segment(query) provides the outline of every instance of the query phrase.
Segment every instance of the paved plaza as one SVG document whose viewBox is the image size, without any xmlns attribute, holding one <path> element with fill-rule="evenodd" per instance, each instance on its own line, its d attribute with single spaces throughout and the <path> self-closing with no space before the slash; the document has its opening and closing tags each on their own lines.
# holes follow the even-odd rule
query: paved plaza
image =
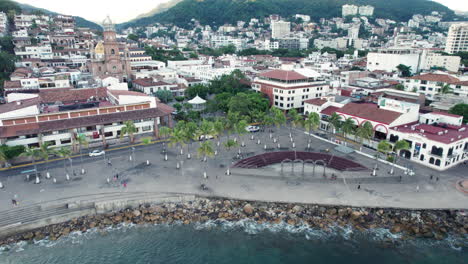
<svg viewBox="0 0 468 264">
<path fill-rule="evenodd" d="M 70 174 L 70 180 L 66 180 L 64 165 L 69 165 L 68 161 L 59 160 L 49 163 L 51 179 L 45 179 L 45 164 L 38 164 L 41 174 L 41 184 L 34 184 L 35 177 L 31 174 L 29 182 L 21 172 L 33 168 L 32 166 L 17 168 L 0 172 L 0 178 L 5 187 L 0 192 L 0 211 L 12 209 L 11 199 L 16 198 L 21 206 L 68 199 L 79 200 L 87 196 L 107 193 L 124 192 L 197 194 L 241 199 L 360 206 L 416 208 L 468 208 L 467 196 L 455 188 L 456 182 L 466 178 L 466 164 L 443 172 L 439 172 L 413 163 L 409 164 L 415 175 L 407 175 L 401 168 L 395 168 L 393 175 L 389 173 L 391 166 L 355 152 L 348 154 L 335 150 L 336 146 L 314 135 L 311 140 L 311 149 L 307 149 L 308 136 L 303 130 L 293 130 L 294 148 L 289 136 L 290 130 L 285 128 L 275 131 L 272 139 L 267 131 L 243 135 L 239 142 L 245 141 L 245 147 L 236 147 L 228 151 L 222 144 L 227 138 L 222 136 L 220 148 L 217 147 L 217 139 L 211 140 L 218 154 L 204 161 L 196 153 L 199 143 L 195 142 L 184 147 L 183 156 L 177 147 L 164 146 L 161 142 L 149 145 L 135 147 L 134 159 L 130 160 L 131 148 L 122 148 L 108 151 L 105 157 L 84 157 L 83 167 L 87 170 L 85 175 L 78 174 L 81 166 L 79 157 L 72 160 L 76 175 Z M 360 164 L 368 169 L 361 171 L 342 171 L 326 168 L 324 176 L 320 166 L 313 172 L 313 167 L 307 164 L 302 172 L 302 165 L 292 168 L 290 163 L 284 165 L 281 171 L 281 163 L 260 168 L 244 169 L 230 168 L 230 175 L 226 175 L 227 170 L 236 162 L 244 158 L 268 152 L 281 150 L 318 152 L 344 158 Z M 408 167 L 407 161 L 402 158 L 398 161 L 401 167 Z M 362 150 L 371 157 L 375 154 L 371 149 Z M 376 176 L 371 175 L 375 164 L 377 164 Z M 201 184 L 206 184 L 207 190 L 200 188 Z M 188 148 L 192 158 L 187 160 Z M 111 161 L 111 165 L 106 162 L 108 157 Z M 268 151 L 263 150 L 266 143 Z M 55 184 L 51 178 L 57 179 Z M 163 148 L 168 148 L 165 154 Z M 151 165 L 146 164 L 147 159 Z"/>
</svg>

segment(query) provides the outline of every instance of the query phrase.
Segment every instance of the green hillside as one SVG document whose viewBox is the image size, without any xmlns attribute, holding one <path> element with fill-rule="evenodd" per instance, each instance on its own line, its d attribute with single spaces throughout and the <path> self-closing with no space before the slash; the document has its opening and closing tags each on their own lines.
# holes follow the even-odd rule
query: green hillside
<svg viewBox="0 0 468 264">
<path fill-rule="evenodd" d="M 99 31 L 102 31 L 102 27 L 96 23 L 87 20 L 81 17 L 75 16 L 74 16 L 77 28 L 78 27 L 84 27 Z M 49 15 L 58 15 L 58 13 L 47 10 L 42 8 L 38 8 L 27 4 L 23 4 L 19 3 L 20 8 L 25 12 L 32 13 L 38 13 L 36 12 L 43 13 Z M 2 0 L 0 0 L 0 1 L 4 1 Z"/>
<path fill-rule="evenodd" d="M 296 14 L 301 14 L 310 15 L 312 19 L 316 21 L 322 17 L 328 18 L 341 16 L 341 6 L 345 4 L 370 5 L 375 7 L 374 17 L 393 19 L 399 21 L 407 21 L 414 14 L 428 14 L 433 11 L 438 11 L 444 13 L 446 18 L 450 18 L 454 16 L 454 12 L 445 6 L 438 3 L 426 0 L 184 0 L 164 12 L 118 25 L 121 29 L 130 26 L 145 26 L 156 22 L 173 23 L 180 26 L 185 26 L 193 18 L 199 20 L 202 24 L 215 25 L 221 25 L 225 23 L 234 23 L 239 20 L 247 21 L 251 18 L 260 18 L 272 14 L 277 14 L 286 17 Z"/>
</svg>

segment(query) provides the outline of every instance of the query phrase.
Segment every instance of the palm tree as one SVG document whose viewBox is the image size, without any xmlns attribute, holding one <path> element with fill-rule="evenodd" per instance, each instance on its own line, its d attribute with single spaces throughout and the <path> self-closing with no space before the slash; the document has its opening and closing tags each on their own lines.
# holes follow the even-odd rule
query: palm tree
<svg viewBox="0 0 468 264">
<path fill-rule="evenodd" d="M 198 140 L 200 135 L 199 136 L 198 129 L 199 128 L 198 125 L 194 122 L 187 122 L 182 129 L 184 132 L 186 139 L 186 141 L 190 144 L 187 144 L 187 158 L 191 158 L 190 150 L 193 140 Z"/>
<path fill-rule="evenodd" d="M 238 146 L 238 143 L 231 139 L 228 139 L 224 144 L 225 148 L 229 151 L 230 149 Z"/>
<path fill-rule="evenodd" d="M 354 131 L 355 125 L 355 124 L 353 120 L 354 119 L 348 118 L 343 122 L 342 127 L 343 136 L 346 138 L 346 135 L 350 134 Z"/>
<path fill-rule="evenodd" d="M 89 144 L 87 139 L 85 135 L 83 134 L 79 134 L 76 138 L 75 142 L 78 144 L 79 148 L 80 158 L 81 174 L 84 174 L 85 172 L 84 168 L 83 167 L 83 161 L 82 148 L 83 146 L 88 147 Z"/>
<path fill-rule="evenodd" d="M 296 109 L 292 108 L 294 109 L 289 110 L 288 115 L 288 116 L 290 120 L 290 135 L 292 138 L 292 128 L 295 127 L 296 127 L 297 123 L 301 118 Z"/>
<path fill-rule="evenodd" d="M 172 131 L 172 129 L 166 126 L 162 126 L 159 130 L 159 133 L 162 138 L 165 138 L 171 135 Z"/>
<path fill-rule="evenodd" d="M 246 126 L 247 128 L 248 124 L 245 120 L 241 120 L 237 123 L 236 123 L 234 128 L 236 133 L 238 134 L 239 140 L 240 141 L 242 141 L 242 147 L 246 146 L 245 145 L 245 142 L 244 144 L 242 137 L 247 131 L 246 130 Z M 241 151 L 239 147 L 239 149 L 239 154 Z"/>
<path fill-rule="evenodd" d="M 392 145 L 386 140 L 383 140 L 379 142 L 377 148 L 378 152 L 379 152 L 387 156 L 388 154 L 392 149 Z"/>
<path fill-rule="evenodd" d="M 203 161 L 205 162 L 204 169 L 204 178 L 207 178 L 207 174 L 206 170 L 207 166 L 207 156 L 211 157 L 214 155 L 214 151 L 212 146 L 212 142 L 210 141 L 203 141 L 205 142 L 200 142 L 200 146 L 197 151 L 199 156 L 203 156 Z"/>
<path fill-rule="evenodd" d="M 126 135 L 128 135 L 130 140 L 130 144 L 132 144 L 134 141 L 134 135 L 137 131 L 137 129 L 133 122 L 134 121 L 129 120 L 124 122 L 124 126 L 121 128 L 120 139 L 121 139 Z"/>
<path fill-rule="evenodd" d="M 220 142 L 220 138 L 224 132 L 225 125 L 221 119 L 217 119 L 213 124 L 214 135 L 218 138 L 218 142 L 217 144 L 219 147 Z"/>
<path fill-rule="evenodd" d="M 72 162 L 70 158 L 72 153 L 71 149 L 67 147 L 62 147 L 56 151 L 57 155 L 62 158 L 64 158 L 64 169 L 66 174 L 68 175 L 67 172 L 66 165 L 66 161 L 70 159 L 71 170 L 73 170 L 72 164 L 71 162 Z"/>
<path fill-rule="evenodd" d="M 370 144 L 373 134 L 373 127 L 372 125 L 368 120 L 361 125 L 364 131 L 363 135 L 363 139 L 368 140 L 369 145 L 371 145 L 371 142 Z"/>
<path fill-rule="evenodd" d="M 142 144 L 145 145 L 150 145 L 152 142 L 152 138 L 150 137 L 145 137 L 141 139 Z M 150 164 L 149 160 L 147 160 L 146 163 L 148 165 Z"/>
<path fill-rule="evenodd" d="M 199 127 L 198 128 L 198 134 L 203 137 L 203 141 L 205 141 L 208 137 L 213 135 L 214 131 L 213 123 L 207 120 L 203 120 Z"/>
<path fill-rule="evenodd" d="M 173 131 L 172 135 L 170 139 L 169 145 L 172 146 L 179 146 L 179 149 L 182 153 L 182 149 L 185 144 L 187 139 L 186 134 L 186 133 L 184 130 L 184 129 L 176 127 Z"/>
<path fill-rule="evenodd" d="M 50 174 L 48 170 L 49 169 L 48 164 L 50 157 L 50 155 L 56 154 L 56 151 L 53 149 L 49 148 L 49 144 L 47 143 L 45 143 L 41 145 L 39 149 L 41 158 L 45 160 L 46 168 L 46 175 L 48 179 L 50 176 Z"/>
<path fill-rule="evenodd" d="M 335 133 L 340 129 L 341 125 L 341 116 L 335 112 L 329 117 L 328 122 L 329 120 L 329 125 L 332 125 L 334 130 L 333 133 Z M 328 131 L 328 126 L 327 129 Z"/>
<path fill-rule="evenodd" d="M 5 152 L 1 147 L 0 149 L 0 164 L 5 164 L 9 161 L 8 160 L 6 156 Z"/>
<path fill-rule="evenodd" d="M 393 148 L 394 152 L 396 153 L 396 157 L 400 156 L 399 155 L 399 152 L 402 150 L 409 150 L 410 148 L 410 144 L 405 140 L 398 140 L 395 144 Z M 396 162 L 396 158 L 395 158 L 394 162 Z"/>
<path fill-rule="evenodd" d="M 27 146 L 22 154 L 19 155 L 21 156 L 28 157 L 32 159 L 33 164 L 35 172 L 36 178 L 37 180 L 38 178 L 38 173 L 36 160 L 41 158 L 41 153 L 39 148 L 31 148 L 28 146 Z"/>
<path fill-rule="evenodd" d="M 440 94 L 449 94 L 453 93 L 453 88 L 451 88 L 449 84 L 443 84 L 445 85 L 441 85 L 441 87 L 439 91 Z"/>
<path fill-rule="evenodd" d="M 320 125 L 320 117 L 318 113 L 314 112 L 313 112 L 309 114 L 307 118 L 304 122 L 304 126 L 308 132 L 309 135 L 308 140 L 308 144 L 307 148 L 309 149 L 310 148 L 311 136 L 311 132 L 312 130 L 315 131 L 317 130 L 319 125 Z"/>
<path fill-rule="evenodd" d="M 229 141 L 231 131 L 234 130 L 235 130 L 235 126 L 239 121 L 240 120 L 239 113 L 237 112 L 229 112 L 227 116 L 226 122 L 224 123 L 225 127 L 223 128 L 226 130 L 228 139 Z"/>
</svg>

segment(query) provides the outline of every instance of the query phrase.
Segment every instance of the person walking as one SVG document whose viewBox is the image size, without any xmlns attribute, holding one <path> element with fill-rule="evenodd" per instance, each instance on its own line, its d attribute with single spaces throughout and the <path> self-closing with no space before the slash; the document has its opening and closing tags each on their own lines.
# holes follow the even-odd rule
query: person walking
<svg viewBox="0 0 468 264">
<path fill-rule="evenodd" d="M 419 192 L 419 185 L 416 186 L 416 191 Z"/>
<path fill-rule="evenodd" d="M 359 184 L 357 188 L 359 191 L 361 189 L 361 185 Z"/>
</svg>

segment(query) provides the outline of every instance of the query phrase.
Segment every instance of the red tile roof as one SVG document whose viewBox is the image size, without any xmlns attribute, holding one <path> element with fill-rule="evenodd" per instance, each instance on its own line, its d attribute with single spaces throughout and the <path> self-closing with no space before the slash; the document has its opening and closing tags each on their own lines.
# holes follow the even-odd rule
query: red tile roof
<svg viewBox="0 0 468 264">
<path fill-rule="evenodd" d="M 28 107 L 35 105 L 39 105 L 40 101 L 41 100 L 37 97 L 33 98 L 27 99 L 26 100 L 18 101 L 13 102 L 4 104 L 0 104 L 0 113 L 4 113 L 20 109 Z"/>
<path fill-rule="evenodd" d="M 287 81 L 296 80 L 300 80 L 307 79 L 307 77 L 294 71 L 277 70 L 274 70 L 260 74 L 261 77 L 269 78 L 274 79 L 282 80 Z"/>
<path fill-rule="evenodd" d="M 9 88 L 21 88 L 22 86 L 20 81 L 5 81 L 4 84 L 4 88 L 8 89 Z"/>
<path fill-rule="evenodd" d="M 402 113 L 382 109 L 378 108 L 377 104 L 367 103 L 348 103 L 337 111 L 339 113 L 361 118 L 367 120 L 373 121 L 386 124 L 390 124 L 398 118 Z"/>
<path fill-rule="evenodd" d="M 315 98 L 313 99 L 305 100 L 304 103 L 310 104 L 318 106 L 321 106 L 327 102 L 327 100 L 325 99 Z"/>
<path fill-rule="evenodd" d="M 99 88 L 72 89 L 70 88 L 57 88 L 44 90 L 40 90 L 39 94 L 42 103 L 47 103 L 63 102 L 61 103 L 80 101 L 86 101 L 92 97 L 96 97 L 102 98 L 107 97 L 107 87 L 101 87 Z"/>
<path fill-rule="evenodd" d="M 422 80 L 429 81 L 437 82 L 450 83 L 454 83 L 459 82 L 459 79 L 456 78 L 449 75 L 443 74 L 438 74 L 428 73 L 430 74 L 426 74 L 409 77 L 408 79 Z"/>
<path fill-rule="evenodd" d="M 417 134 L 423 136 L 428 139 L 442 143 L 447 144 L 459 141 L 468 138 L 468 125 L 464 125 L 457 127 L 453 126 L 449 126 L 443 127 L 423 124 L 419 124 L 417 121 L 412 123 L 390 128 L 403 133 L 412 134 Z M 444 132 L 447 131 L 447 133 Z"/>
<path fill-rule="evenodd" d="M 328 106 L 328 107 L 324 109 L 319 113 L 330 116 L 334 113 L 338 111 L 341 108 L 333 106 Z"/>
<path fill-rule="evenodd" d="M 468 81 L 462 81 L 458 82 L 452 84 L 463 86 L 468 86 Z"/>
</svg>

